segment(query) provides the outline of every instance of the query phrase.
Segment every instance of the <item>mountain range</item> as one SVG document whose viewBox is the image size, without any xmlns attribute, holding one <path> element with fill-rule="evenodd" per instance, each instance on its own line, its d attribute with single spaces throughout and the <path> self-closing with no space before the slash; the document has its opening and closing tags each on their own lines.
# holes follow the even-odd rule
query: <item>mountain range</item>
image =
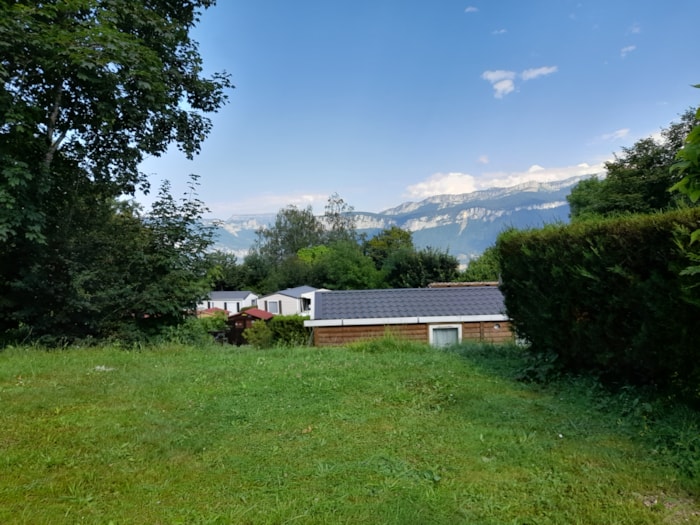
<svg viewBox="0 0 700 525">
<path fill-rule="evenodd" d="M 541 227 L 545 224 L 559 222 L 566 223 L 569 219 L 569 207 L 566 197 L 578 182 L 596 175 L 585 175 L 554 182 L 530 182 L 506 188 L 496 188 L 455 195 L 438 195 L 416 202 L 407 202 L 378 213 L 354 212 L 358 232 L 364 233 L 369 237 L 384 229 L 397 226 L 412 232 L 414 244 L 419 248 L 430 247 L 446 251 L 455 256 L 463 265 L 494 243 L 498 234 L 506 228 L 513 227 L 520 229 Z M 255 240 L 257 230 L 274 223 L 276 214 L 259 214 L 255 215 L 234 215 L 223 221 L 218 221 L 217 235 L 215 249 L 232 252 L 242 259 Z"/>
</svg>

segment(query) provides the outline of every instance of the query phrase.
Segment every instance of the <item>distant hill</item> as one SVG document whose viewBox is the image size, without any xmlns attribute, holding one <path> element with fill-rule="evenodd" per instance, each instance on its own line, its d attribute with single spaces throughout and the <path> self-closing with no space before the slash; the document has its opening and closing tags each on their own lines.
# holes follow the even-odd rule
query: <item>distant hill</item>
<svg viewBox="0 0 700 525">
<path fill-rule="evenodd" d="M 531 182 L 507 188 L 495 188 L 463 194 L 434 196 L 418 202 L 407 202 L 379 213 L 355 212 L 358 231 L 371 236 L 384 229 L 396 226 L 412 231 L 415 245 L 419 247 L 430 247 L 446 250 L 464 263 L 483 252 L 485 248 L 493 245 L 498 234 L 508 227 L 524 228 L 539 227 L 549 223 L 569 221 L 569 207 L 566 197 L 578 182 L 594 175 L 586 175 L 548 183 Z M 255 240 L 257 230 L 274 222 L 276 214 L 235 215 L 223 222 L 218 230 L 216 248 L 234 253 L 242 258 Z"/>
</svg>

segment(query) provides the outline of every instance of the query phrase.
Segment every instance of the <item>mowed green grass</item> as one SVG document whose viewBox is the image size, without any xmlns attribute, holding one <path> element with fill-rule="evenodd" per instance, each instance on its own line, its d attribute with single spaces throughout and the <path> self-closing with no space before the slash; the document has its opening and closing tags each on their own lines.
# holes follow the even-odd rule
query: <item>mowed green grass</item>
<svg viewBox="0 0 700 525">
<path fill-rule="evenodd" d="M 652 447 L 638 429 L 589 395 L 583 386 L 542 387 L 512 380 L 520 361 L 514 348 L 479 346 L 448 352 L 415 345 L 382 344 L 334 349 L 301 348 L 260 351 L 230 347 L 164 347 L 136 352 L 111 348 L 54 350 L 8 349 L 0 353 L 0 524 L 114 523 L 183 524 L 215 523 L 576 524 L 700 523 L 697 482 L 686 477 Z"/>
</svg>

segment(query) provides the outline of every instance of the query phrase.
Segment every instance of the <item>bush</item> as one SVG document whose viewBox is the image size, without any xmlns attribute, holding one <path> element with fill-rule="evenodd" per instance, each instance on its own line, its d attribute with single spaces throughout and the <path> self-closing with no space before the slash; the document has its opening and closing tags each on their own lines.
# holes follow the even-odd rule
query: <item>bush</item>
<svg viewBox="0 0 700 525">
<path fill-rule="evenodd" d="M 222 330 L 226 330 L 226 315 L 223 311 L 212 316 L 199 318 L 195 317 L 190 317 L 178 325 L 165 328 L 162 333 L 161 338 L 156 338 L 164 342 L 200 346 L 214 342 L 213 335 L 209 332 Z"/>
<path fill-rule="evenodd" d="M 247 328 L 243 331 L 243 336 L 247 342 L 256 348 L 259 349 L 269 348 L 273 346 L 273 333 L 267 322 L 259 320 L 254 322 L 251 327 Z"/>
<path fill-rule="evenodd" d="M 273 337 L 273 344 L 281 346 L 303 346 L 308 344 L 311 332 L 309 328 L 304 327 L 304 317 L 296 315 L 287 316 L 279 315 L 272 318 L 268 321 Z"/>
<path fill-rule="evenodd" d="M 700 314 L 699 290 L 682 271 L 688 264 L 688 247 L 678 240 L 680 229 L 695 230 L 700 223 L 700 210 L 692 209 L 663 214 L 636 216 L 546 227 L 540 230 L 521 231 L 511 230 L 500 235 L 497 244 L 506 308 L 518 336 L 528 341 L 532 352 L 541 355 L 556 354 L 556 365 L 567 371 L 593 371 L 608 381 L 653 385 L 679 392 L 700 402 L 696 386 L 700 378 L 695 327 Z"/>
</svg>

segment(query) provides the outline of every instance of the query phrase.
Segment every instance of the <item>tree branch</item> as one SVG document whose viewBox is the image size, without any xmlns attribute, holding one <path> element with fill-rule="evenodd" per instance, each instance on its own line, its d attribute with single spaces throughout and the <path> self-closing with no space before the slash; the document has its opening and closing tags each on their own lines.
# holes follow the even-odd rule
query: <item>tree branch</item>
<svg viewBox="0 0 700 525">
<path fill-rule="evenodd" d="M 44 161 L 44 169 L 48 171 L 52 162 L 54 154 L 66 136 L 67 132 L 65 130 L 53 141 L 53 137 L 60 110 L 63 91 L 63 86 L 59 85 L 57 89 L 47 127 L 47 136 L 49 143 L 49 147 L 46 153 Z"/>
</svg>

